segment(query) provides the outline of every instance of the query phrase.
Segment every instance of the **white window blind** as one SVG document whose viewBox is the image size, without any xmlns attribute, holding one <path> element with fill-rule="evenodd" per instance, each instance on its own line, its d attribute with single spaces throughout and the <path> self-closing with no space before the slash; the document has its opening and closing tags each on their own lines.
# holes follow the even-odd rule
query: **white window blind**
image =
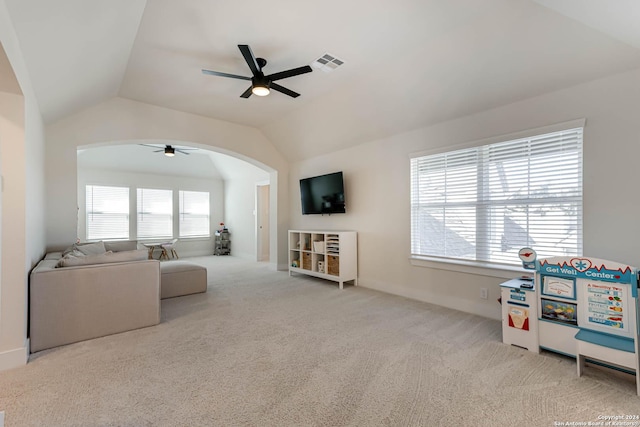
<svg viewBox="0 0 640 427">
<path fill-rule="evenodd" d="M 185 191 L 179 191 L 179 229 L 180 237 L 210 237 L 210 213 L 209 192 Z"/>
<path fill-rule="evenodd" d="M 172 190 L 137 188 L 137 238 L 171 238 L 173 235 L 173 195 Z"/>
<path fill-rule="evenodd" d="M 411 246 L 412 256 L 440 257 L 444 258 L 519 265 L 518 250 L 527 246 L 535 249 L 539 257 L 580 255 L 582 251 L 582 150 L 583 128 L 576 128 L 563 131 L 411 159 Z"/>
<path fill-rule="evenodd" d="M 87 185 L 85 194 L 86 202 L 86 214 L 87 240 L 118 239 L 129 239 L 129 189 L 125 187 L 118 187 Z"/>
</svg>

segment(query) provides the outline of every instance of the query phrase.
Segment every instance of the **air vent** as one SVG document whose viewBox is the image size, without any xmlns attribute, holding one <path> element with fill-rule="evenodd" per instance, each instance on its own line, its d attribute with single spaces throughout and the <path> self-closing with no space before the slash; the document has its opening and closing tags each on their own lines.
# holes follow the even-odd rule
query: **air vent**
<svg viewBox="0 0 640 427">
<path fill-rule="evenodd" d="M 321 70 L 326 72 L 330 72 L 334 70 L 340 66 L 345 62 L 337 58 L 333 55 L 326 53 L 321 57 L 314 61 L 311 65 L 313 67 Z"/>
</svg>

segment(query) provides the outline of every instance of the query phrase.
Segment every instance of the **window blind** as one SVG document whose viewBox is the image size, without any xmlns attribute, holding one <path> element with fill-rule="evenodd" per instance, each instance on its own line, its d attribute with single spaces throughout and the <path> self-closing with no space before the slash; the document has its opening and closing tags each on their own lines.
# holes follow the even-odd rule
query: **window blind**
<svg viewBox="0 0 640 427">
<path fill-rule="evenodd" d="M 495 263 L 520 264 L 517 253 L 524 246 L 534 247 L 539 257 L 580 255 L 582 251 L 582 150 L 583 128 L 576 128 L 536 136 L 415 158 L 411 158 L 411 251 L 413 256 L 437 257 Z"/>
<path fill-rule="evenodd" d="M 118 187 L 86 185 L 86 214 L 87 240 L 118 239 L 129 239 L 129 189 L 125 187 Z"/>
<path fill-rule="evenodd" d="M 137 188 L 137 238 L 171 238 L 173 235 L 173 190 Z"/>
<path fill-rule="evenodd" d="M 179 191 L 179 233 L 180 237 L 210 237 L 210 213 L 209 192 L 187 191 Z"/>
</svg>

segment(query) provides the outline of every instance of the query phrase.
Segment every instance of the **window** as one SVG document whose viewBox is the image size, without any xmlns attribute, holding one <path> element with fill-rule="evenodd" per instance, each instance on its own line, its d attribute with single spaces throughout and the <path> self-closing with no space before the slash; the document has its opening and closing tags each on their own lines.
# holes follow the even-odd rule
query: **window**
<svg viewBox="0 0 640 427">
<path fill-rule="evenodd" d="M 137 238 L 164 238 L 173 236 L 173 194 L 171 190 L 153 189 L 149 189 L 137 188 Z"/>
<path fill-rule="evenodd" d="M 129 239 L 129 189 L 125 187 L 115 187 L 86 185 L 86 216 L 87 240 L 116 239 Z"/>
<path fill-rule="evenodd" d="M 519 249 L 526 246 L 533 247 L 540 257 L 581 255 L 582 248 L 582 127 L 563 131 L 411 159 L 411 250 L 414 257 L 422 256 L 505 264 L 521 264 L 517 254 Z"/>
<path fill-rule="evenodd" d="M 179 191 L 179 229 L 180 237 L 210 237 L 210 215 L 209 192 L 185 191 Z"/>
</svg>

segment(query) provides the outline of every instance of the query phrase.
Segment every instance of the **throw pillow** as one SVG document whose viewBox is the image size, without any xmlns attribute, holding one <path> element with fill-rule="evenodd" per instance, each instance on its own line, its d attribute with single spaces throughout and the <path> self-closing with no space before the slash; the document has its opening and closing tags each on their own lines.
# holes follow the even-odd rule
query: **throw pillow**
<svg viewBox="0 0 640 427">
<path fill-rule="evenodd" d="M 119 252 L 126 251 L 130 251 L 138 249 L 137 246 L 137 241 L 105 241 L 104 244 L 107 251 Z"/>
<path fill-rule="evenodd" d="M 67 255 L 75 250 L 75 245 L 72 245 L 63 250 L 61 256 L 63 257 Z"/>
<path fill-rule="evenodd" d="M 98 255 L 106 253 L 106 249 L 103 241 L 93 243 L 81 244 L 74 245 L 76 250 L 80 251 L 85 255 Z"/>
<path fill-rule="evenodd" d="M 71 262 L 70 260 L 76 260 L 79 258 L 84 258 L 86 255 L 78 250 L 73 249 L 65 255 L 58 260 L 55 267 L 57 268 L 66 266 L 66 263 Z"/>
</svg>

